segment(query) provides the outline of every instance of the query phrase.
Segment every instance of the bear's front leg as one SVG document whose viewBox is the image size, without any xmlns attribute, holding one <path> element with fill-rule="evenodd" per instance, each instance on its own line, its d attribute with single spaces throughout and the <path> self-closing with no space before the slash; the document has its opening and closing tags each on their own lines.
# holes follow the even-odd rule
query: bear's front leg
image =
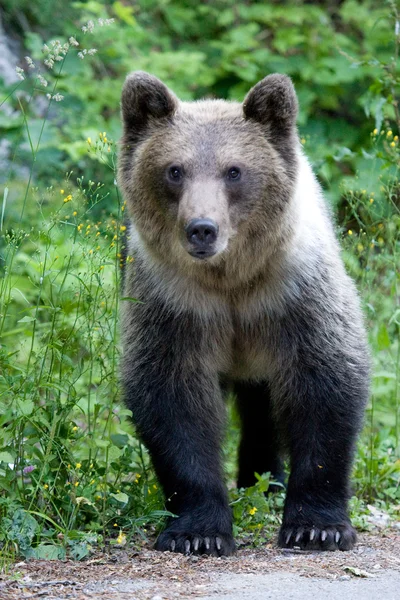
<svg viewBox="0 0 400 600">
<path fill-rule="evenodd" d="M 276 406 L 289 449 L 291 468 L 282 524 L 279 535 L 279 546 L 284 547 L 297 547 L 316 550 L 350 550 L 356 541 L 356 534 L 348 516 L 349 480 L 356 438 L 361 426 L 363 412 L 368 396 L 368 358 L 363 342 L 349 326 L 349 338 L 331 335 L 329 339 L 318 337 L 317 330 L 305 326 L 297 331 L 297 343 L 274 385 Z"/>
<path fill-rule="evenodd" d="M 133 307 L 134 326 L 127 330 L 130 338 L 125 337 L 125 348 L 123 369 L 126 399 L 139 433 L 150 453 L 156 473 L 165 494 L 166 508 L 178 516 L 169 520 L 167 527 L 160 535 L 156 543 L 156 550 L 217 555 L 231 555 L 235 549 L 232 531 L 232 516 L 223 479 L 220 448 L 225 418 L 225 412 L 214 361 L 206 357 L 212 346 L 204 344 L 206 332 L 202 325 L 182 316 L 163 315 L 161 307 L 154 302 L 147 305 Z"/>
</svg>

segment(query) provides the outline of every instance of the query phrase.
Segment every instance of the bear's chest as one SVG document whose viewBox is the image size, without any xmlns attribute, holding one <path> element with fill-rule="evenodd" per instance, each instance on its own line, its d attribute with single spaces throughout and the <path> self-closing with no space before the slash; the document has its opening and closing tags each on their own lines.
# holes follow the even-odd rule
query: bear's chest
<svg viewBox="0 0 400 600">
<path fill-rule="evenodd" d="M 249 379 L 254 380 L 264 380 L 269 377 L 272 371 L 273 363 L 273 358 L 270 321 L 265 314 L 260 315 L 256 318 L 249 319 L 240 315 L 234 314 L 232 321 L 232 335 L 230 341 L 230 359 L 228 363 L 228 369 L 225 375 L 232 379 L 237 380 Z"/>
</svg>

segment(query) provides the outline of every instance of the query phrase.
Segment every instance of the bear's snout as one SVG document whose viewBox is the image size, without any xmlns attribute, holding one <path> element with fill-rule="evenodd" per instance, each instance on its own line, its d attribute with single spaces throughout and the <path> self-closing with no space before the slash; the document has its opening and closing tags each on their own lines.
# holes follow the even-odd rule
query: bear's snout
<svg viewBox="0 0 400 600">
<path fill-rule="evenodd" d="M 213 256 L 216 252 L 215 243 L 217 239 L 219 228 L 217 223 L 211 219 L 203 218 L 196 218 L 198 219 L 193 219 L 186 225 L 185 230 L 187 239 L 190 245 L 188 252 L 192 256 L 196 258 L 202 259 Z"/>
</svg>

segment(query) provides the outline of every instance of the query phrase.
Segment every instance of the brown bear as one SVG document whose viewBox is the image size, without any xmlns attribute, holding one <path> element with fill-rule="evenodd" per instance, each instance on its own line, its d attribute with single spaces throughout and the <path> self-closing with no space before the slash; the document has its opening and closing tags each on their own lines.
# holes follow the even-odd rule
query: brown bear
<svg viewBox="0 0 400 600">
<path fill-rule="evenodd" d="M 158 550 L 229 555 L 235 550 L 232 521 L 220 456 L 225 422 L 224 388 L 233 386 L 242 425 L 239 459 L 238 487 L 254 484 L 256 473 L 270 472 L 279 482 L 284 479 L 282 456 L 289 455 L 290 471 L 279 546 L 322 550 L 351 549 L 357 537 L 347 514 L 351 463 L 369 389 L 369 362 L 365 333 L 355 286 L 344 270 L 327 205 L 299 142 L 296 128 L 297 98 L 289 77 L 277 74 L 267 76 L 250 90 L 242 104 L 220 100 L 181 102 L 158 78 L 138 71 L 127 77 L 122 94 L 123 135 L 119 158 L 119 180 L 129 211 L 128 253 L 134 257 L 124 276 L 124 294 L 141 302 L 123 302 L 122 329 L 124 352 L 122 369 L 125 395 L 138 431 L 148 449 L 170 511 L 175 514 L 156 542 Z"/>
</svg>

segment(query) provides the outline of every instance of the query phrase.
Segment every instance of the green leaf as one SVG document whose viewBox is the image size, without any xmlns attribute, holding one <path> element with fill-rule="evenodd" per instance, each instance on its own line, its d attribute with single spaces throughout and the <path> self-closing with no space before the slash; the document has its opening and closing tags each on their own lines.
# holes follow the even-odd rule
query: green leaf
<svg viewBox="0 0 400 600">
<path fill-rule="evenodd" d="M 13 457 L 9 452 L 5 451 L 1 451 L 0 454 L 0 462 L 8 463 L 12 463 L 14 462 L 14 458 Z"/>
<path fill-rule="evenodd" d="M 26 316 L 24 317 L 17 322 L 20 323 L 26 323 L 31 322 L 36 320 L 36 318 L 31 316 Z"/>
<path fill-rule="evenodd" d="M 115 493 L 109 494 L 119 502 L 123 504 L 127 504 L 129 500 L 129 496 L 125 493 L 121 492 L 115 494 L 113 494 Z"/>
<path fill-rule="evenodd" d="M 27 416 L 31 415 L 34 409 L 34 405 L 33 401 L 29 400 L 25 400 L 23 401 L 19 400 L 18 402 L 17 400 L 17 406 L 19 413 L 23 416 Z"/>
<path fill-rule="evenodd" d="M 116 446 L 111 446 L 108 451 L 108 458 L 110 462 L 111 462 L 117 459 L 123 454 L 123 450 L 119 448 Z"/>
<path fill-rule="evenodd" d="M 111 443 L 109 440 L 95 439 L 94 441 L 96 446 L 99 448 L 103 448 L 104 449 L 109 447 Z"/>
<path fill-rule="evenodd" d="M 132 26 L 136 25 L 136 21 L 134 17 L 133 18 L 134 7 L 128 5 L 124 5 L 122 2 L 116 1 L 118 2 L 114 2 L 113 7 L 114 12 L 120 21 L 124 22 L 129 25 Z"/>
<path fill-rule="evenodd" d="M 119 448 L 123 448 L 124 446 L 128 444 L 128 439 L 129 441 L 128 435 L 124 434 L 111 434 L 110 438 L 113 444 Z"/>
</svg>

